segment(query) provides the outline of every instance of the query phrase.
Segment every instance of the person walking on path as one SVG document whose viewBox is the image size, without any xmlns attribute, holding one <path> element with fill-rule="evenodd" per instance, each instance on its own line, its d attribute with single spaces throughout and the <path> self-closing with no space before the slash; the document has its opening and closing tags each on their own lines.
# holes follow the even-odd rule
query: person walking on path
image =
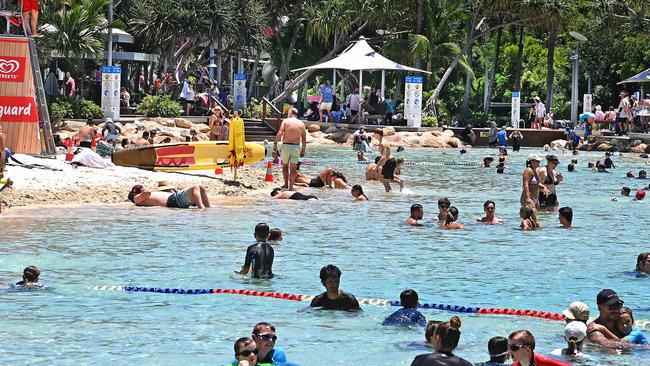
<svg viewBox="0 0 650 366">
<path fill-rule="evenodd" d="M 328 123 L 334 123 L 334 118 L 332 114 L 332 108 L 334 100 L 334 95 L 332 91 L 332 87 L 330 86 L 329 81 L 325 83 L 321 82 L 319 86 L 319 90 L 321 97 L 321 103 L 319 109 L 319 122 L 323 122 L 323 112 L 326 111 L 328 115 Z"/>
<path fill-rule="evenodd" d="M 284 184 L 281 188 L 287 188 L 292 192 L 297 173 L 297 166 L 300 157 L 304 157 L 306 148 L 306 131 L 304 123 L 297 119 L 298 112 L 296 108 L 290 108 L 287 118 L 283 120 L 275 139 L 273 151 L 277 153 L 278 149 L 278 142 L 282 141 L 282 146 L 281 157 L 283 161 L 283 174 Z"/>
<path fill-rule="evenodd" d="M 546 112 L 545 105 L 541 102 L 540 98 L 536 96 L 537 97 L 534 97 L 535 104 L 534 108 L 535 110 L 534 129 L 541 129 L 542 122 L 544 121 L 544 116 L 545 118 Z"/>
</svg>

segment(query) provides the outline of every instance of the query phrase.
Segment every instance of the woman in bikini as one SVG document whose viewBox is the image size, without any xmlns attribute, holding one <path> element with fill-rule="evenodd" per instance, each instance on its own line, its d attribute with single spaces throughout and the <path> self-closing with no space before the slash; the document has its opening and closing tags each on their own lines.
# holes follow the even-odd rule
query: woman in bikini
<svg viewBox="0 0 650 366">
<path fill-rule="evenodd" d="M 209 136 L 210 141 L 216 141 L 223 138 L 221 135 L 222 126 L 224 119 L 222 115 L 222 111 L 220 106 L 212 108 L 212 114 L 209 119 L 209 125 L 210 129 Z"/>
<path fill-rule="evenodd" d="M 457 208 L 453 206 L 450 206 L 447 213 L 445 221 L 440 224 L 441 227 L 448 230 L 455 230 L 464 229 L 464 225 L 463 225 L 457 221 L 458 219 L 459 214 Z"/>
<path fill-rule="evenodd" d="M 532 230 L 536 229 L 541 228 L 541 226 L 538 221 L 535 211 L 530 205 L 526 205 L 522 207 L 522 215 L 521 213 L 522 220 L 520 226 L 523 230 Z"/>
<path fill-rule="evenodd" d="M 540 162 L 539 156 L 535 154 L 530 154 L 528 157 L 527 166 L 523 174 L 523 187 L 520 201 L 522 208 L 526 205 L 529 205 L 535 209 L 539 207 L 539 190 L 541 189 L 547 192 L 546 188 L 541 183 L 537 172 Z"/>
<path fill-rule="evenodd" d="M 538 175 L 545 189 L 540 189 L 539 196 L 539 204 L 538 209 L 555 210 L 559 205 L 556 194 L 556 186 L 563 180 L 563 176 L 555 170 L 559 164 L 558 158 L 554 155 L 549 155 L 545 158 L 547 159 L 547 164 L 545 168 L 537 169 Z"/>
</svg>

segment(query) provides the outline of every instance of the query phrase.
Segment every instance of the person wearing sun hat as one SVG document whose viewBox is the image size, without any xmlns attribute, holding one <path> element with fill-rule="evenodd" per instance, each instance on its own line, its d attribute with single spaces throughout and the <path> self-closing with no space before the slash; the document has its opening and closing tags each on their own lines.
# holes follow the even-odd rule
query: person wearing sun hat
<svg viewBox="0 0 650 366">
<path fill-rule="evenodd" d="M 527 166 L 523 174 L 523 187 L 520 201 L 522 208 L 527 205 L 529 205 L 535 209 L 539 207 L 539 189 L 545 186 L 542 185 L 537 171 L 539 167 L 541 159 L 537 154 L 529 154 L 527 162 Z"/>
<path fill-rule="evenodd" d="M 570 304 L 569 307 L 562 312 L 565 318 L 565 321 L 568 323 L 575 321 L 579 321 L 586 324 L 589 318 L 589 309 L 588 305 L 584 303 L 579 301 L 575 301 Z"/>
</svg>

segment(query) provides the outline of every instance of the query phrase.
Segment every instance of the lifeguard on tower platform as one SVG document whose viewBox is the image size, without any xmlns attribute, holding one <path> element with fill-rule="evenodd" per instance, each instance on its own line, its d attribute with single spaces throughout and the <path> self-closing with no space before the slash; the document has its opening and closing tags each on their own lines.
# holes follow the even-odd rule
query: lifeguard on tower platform
<svg viewBox="0 0 650 366">
<path fill-rule="evenodd" d="M 6 17 L 7 27 L 5 34 L 0 34 L 0 127 L 5 135 L 7 147 L 13 152 L 27 154 L 54 154 L 55 149 L 40 68 L 34 38 L 28 37 L 28 31 L 35 37 L 39 36 L 34 30 L 37 21 L 38 7 L 34 12 L 33 6 L 28 11 L 21 13 L 4 10 L 0 10 L 0 16 Z M 10 34 L 11 24 L 22 24 L 21 35 Z M 25 22 L 18 22 L 27 14 L 31 19 L 31 29 L 27 30 Z M 29 3 L 37 3 L 35 0 Z"/>
</svg>

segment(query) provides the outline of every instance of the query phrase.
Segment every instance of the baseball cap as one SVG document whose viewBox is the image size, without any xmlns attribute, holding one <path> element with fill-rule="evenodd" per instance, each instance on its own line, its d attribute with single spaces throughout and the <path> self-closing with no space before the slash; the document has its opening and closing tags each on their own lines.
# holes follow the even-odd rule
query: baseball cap
<svg viewBox="0 0 650 366">
<path fill-rule="evenodd" d="M 570 304 L 569 307 L 562 312 L 564 316 L 568 319 L 572 320 L 576 320 L 586 322 L 589 317 L 589 309 L 588 305 L 584 303 L 579 301 L 575 301 Z"/>
<path fill-rule="evenodd" d="M 105 123 L 113 123 L 113 119 L 109 117 L 108 116 L 105 120 Z"/>
<path fill-rule="evenodd" d="M 597 300 L 598 305 L 604 304 L 610 306 L 608 305 L 621 304 L 621 306 L 624 302 L 620 299 L 618 295 L 614 290 L 610 289 L 603 289 L 602 291 L 598 293 L 596 301 Z"/>
<path fill-rule="evenodd" d="M 637 200 L 641 200 L 644 199 L 646 194 L 644 190 L 637 190 L 636 195 L 635 193 L 635 197 Z"/>
<path fill-rule="evenodd" d="M 532 154 L 532 153 L 528 155 L 528 160 L 530 160 L 541 161 L 540 157 L 536 154 Z"/>
<path fill-rule="evenodd" d="M 565 340 L 575 340 L 577 343 L 585 339 L 587 330 L 587 327 L 585 323 L 578 321 L 572 321 L 565 326 L 564 334 Z"/>
</svg>

